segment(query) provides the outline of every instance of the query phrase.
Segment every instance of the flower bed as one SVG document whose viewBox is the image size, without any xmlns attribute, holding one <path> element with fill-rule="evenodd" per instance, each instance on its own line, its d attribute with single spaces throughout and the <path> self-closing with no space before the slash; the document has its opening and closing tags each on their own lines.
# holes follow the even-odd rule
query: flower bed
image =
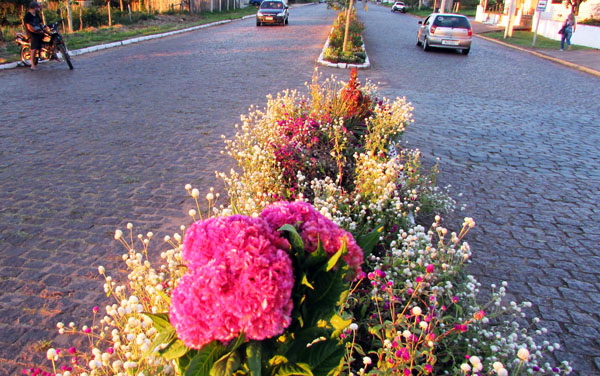
<svg viewBox="0 0 600 376">
<path fill-rule="evenodd" d="M 328 39 L 326 42 L 319 60 L 322 64 L 335 66 L 342 65 L 352 67 L 365 67 L 369 66 L 368 58 L 366 52 L 362 38 L 362 33 L 364 29 L 364 25 L 357 20 L 356 15 L 356 10 L 352 9 L 351 13 L 346 52 L 343 48 L 347 12 L 340 12 L 334 23 Z"/>
<path fill-rule="evenodd" d="M 207 193 L 208 210 L 201 210 L 199 189 L 185 186 L 197 207 L 189 212 L 195 223 L 164 239 L 170 248 L 161 253 L 163 264 L 154 269 L 148 258 L 152 234 L 134 236 L 132 224 L 125 234 L 118 229 L 114 236 L 126 249 L 123 259 L 130 273 L 126 281 L 118 284 L 101 266 L 98 272 L 106 278 L 105 292 L 116 299 L 113 305 L 93 309 L 94 317 L 88 326 L 58 324 L 59 333 L 87 336 L 90 348 L 48 349 L 53 374 L 69 375 L 313 375 L 346 374 L 394 375 L 459 374 L 498 375 L 569 373 L 568 362 L 553 367 L 544 360 L 544 353 L 558 348 L 558 344 L 536 343 L 532 336 L 544 335 L 545 328 L 525 328 L 518 324 L 528 303 L 505 302 L 506 283 L 493 287 L 490 301 L 483 303 L 478 295 L 479 283 L 464 271 L 472 252 L 464 237 L 476 223 L 468 217 L 456 233 L 444 228 L 441 216 L 452 211 L 455 203 L 446 190 L 435 187 L 435 171 L 422 171 L 420 152 L 396 146 L 406 126 L 412 124 L 412 108 L 402 97 L 391 101 L 379 96 L 374 84 L 361 84 L 354 69 L 347 83 L 315 76 L 305 95 L 289 90 L 268 99 L 266 108 L 244 115 L 235 137 L 226 141 L 226 152 L 236 160 L 240 171 L 218 174 L 225 181 L 229 204 L 217 206 L 215 193 Z M 26 374 L 42 374 L 41 369 L 31 368 Z M 428 217 L 436 218 L 426 227 L 421 224 Z"/>
</svg>

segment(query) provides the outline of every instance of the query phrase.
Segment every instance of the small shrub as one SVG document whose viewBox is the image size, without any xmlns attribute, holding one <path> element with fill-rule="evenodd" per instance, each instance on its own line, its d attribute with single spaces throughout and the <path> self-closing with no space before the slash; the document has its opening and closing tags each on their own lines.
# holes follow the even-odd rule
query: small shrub
<svg viewBox="0 0 600 376">
<path fill-rule="evenodd" d="M 600 26 L 600 19 L 592 17 L 578 22 L 580 24 L 588 25 L 593 26 Z"/>
</svg>

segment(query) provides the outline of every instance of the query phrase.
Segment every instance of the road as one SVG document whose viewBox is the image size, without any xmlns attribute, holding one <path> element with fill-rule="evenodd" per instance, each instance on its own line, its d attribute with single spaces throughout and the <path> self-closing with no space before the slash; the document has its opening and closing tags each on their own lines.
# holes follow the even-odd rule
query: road
<svg viewBox="0 0 600 376">
<path fill-rule="evenodd" d="M 290 88 L 302 89 L 311 80 L 315 63 L 335 16 L 334 11 L 303 8 L 293 9 L 288 27 L 257 27 L 253 18 L 185 34 L 75 57 L 73 72 L 64 64 L 44 64 L 38 73 L 20 69 L 0 72 L 1 123 L 0 134 L 0 322 L 0 374 L 14 375 L 27 365 L 38 340 L 54 337 L 56 322 L 90 317 L 93 305 L 103 302 L 97 268 L 100 264 L 116 265 L 123 250 L 111 237 L 115 230 L 132 221 L 138 233 L 155 232 L 154 246 L 157 252 L 166 250 L 161 239 L 189 221 L 186 214 L 192 203 L 186 196 L 184 185 L 190 183 L 204 192 L 218 184 L 214 170 L 228 171 L 232 164 L 219 153 L 225 147 L 220 135 L 232 136 L 236 124 L 251 105 L 265 106 L 267 94 Z"/>
<path fill-rule="evenodd" d="M 205 190 L 220 183 L 214 178 L 214 170 L 227 170 L 232 163 L 220 154 L 223 145 L 220 135 L 232 136 L 238 118 L 251 105 L 264 106 L 265 95 L 289 88 L 302 90 L 313 74 L 315 63 L 335 15 L 323 5 L 292 8 L 289 27 L 256 27 L 253 19 L 73 58 L 76 70 L 69 72 L 65 64 L 45 64 L 38 73 L 23 69 L 0 72 L 1 123 L 0 128 L 0 344 L 0 374 L 14 374 L 30 364 L 37 340 L 54 337 L 55 322 L 89 317 L 91 306 L 102 299 L 97 265 L 117 265 L 122 250 L 112 239 L 113 231 L 131 221 L 139 232 L 153 231 L 158 240 L 185 222 L 189 203 L 182 187 L 188 182 Z M 475 40 L 470 56 L 441 52 L 426 53 L 415 46 L 416 19 L 370 4 L 369 12 L 359 11 L 359 17 L 368 25 L 364 36 L 373 68 L 360 74 L 378 83 L 386 97 L 406 96 L 415 106 L 415 123 L 404 139 L 430 159 L 441 158 L 440 184 L 452 183 L 478 225 L 469 240 L 476 255 L 471 270 L 485 284 L 507 279 L 510 293 L 518 300 L 530 300 L 550 331 L 550 340 L 564 344 L 559 359 L 571 359 L 582 376 L 597 373 L 598 341 L 598 244 L 598 136 L 592 125 L 600 123 L 597 96 L 598 79 L 482 40 Z M 325 76 L 333 73 L 344 79 L 349 72 L 320 67 Z M 164 250 L 160 240 L 155 241 L 155 250 Z"/>
<path fill-rule="evenodd" d="M 414 106 L 415 123 L 407 130 L 404 139 L 411 148 L 420 148 L 429 164 L 440 158 L 439 186 L 451 184 L 459 203 L 468 206 L 455 217 L 471 216 L 477 223 L 475 230 L 467 237 L 475 256 L 469 271 L 481 281 L 483 290 L 492 283 L 508 282 L 508 292 L 515 301 L 532 301 L 533 309 L 528 315 L 540 317 L 548 332 L 547 340 L 563 345 L 556 355 L 559 360 L 570 360 L 577 375 L 600 375 L 600 289 L 600 224 L 598 204 L 600 200 L 600 139 L 598 129 L 600 123 L 599 78 L 476 38 L 468 57 L 448 51 L 425 52 L 416 46 L 417 19 L 409 15 L 391 14 L 386 8 L 370 5 L 367 12 L 359 10 L 359 17 L 366 25 L 365 40 L 372 67 L 366 74 L 373 82 L 380 82 L 381 91 L 390 98 L 405 96 Z"/>
</svg>

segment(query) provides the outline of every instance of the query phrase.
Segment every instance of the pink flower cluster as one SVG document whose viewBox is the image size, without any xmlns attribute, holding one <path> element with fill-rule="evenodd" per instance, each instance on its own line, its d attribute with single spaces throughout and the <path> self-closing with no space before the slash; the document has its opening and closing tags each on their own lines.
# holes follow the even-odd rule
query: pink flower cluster
<svg viewBox="0 0 600 376">
<path fill-rule="evenodd" d="M 306 252 L 315 252 L 320 241 L 327 254 L 331 256 L 337 252 L 345 240 L 348 252 L 344 257 L 344 261 L 349 265 L 355 276 L 362 274 L 361 266 L 363 262 L 363 254 L 361 248 L 357 245 L 355 240 L 350 233 L 340 228 L 329 219 L 320 213 L 308 203 L 300 201 L 290 202 L 281 201 L 270 205 L 263 210 L 261 215 L 273 228 L 277 229 L 286 224 L 295 225 L 304 243 Z"/>
<path fill-rule="evenodd" d="M 189 347 L 197 349 L 214 340 L 229 341 L 244 332 L 248 339 L 260 340 L 281 334 L 291 322 L 292 301 L 291 294 L 294 283 L 294 277 L 291 260 L 288 254 L 289 243 L 262 219 L 237 215 L 228 217 L 212 218 L 194 223 L 187 231 L 183 246 L 182 256 L 190 271 L 180 279 L 171 297 L 170 321 L 175 328 L 180 339 Z"/>
</svg>

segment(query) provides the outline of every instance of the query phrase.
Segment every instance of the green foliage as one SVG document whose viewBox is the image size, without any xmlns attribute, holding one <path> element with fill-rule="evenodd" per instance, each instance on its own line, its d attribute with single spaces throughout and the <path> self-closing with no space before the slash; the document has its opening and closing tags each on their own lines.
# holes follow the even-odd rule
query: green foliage
<svg viewBox="0 0 600 376">
<path fill-rule="evenodd" d="M 581 21 L 578 21 L 578 24 L 581 24 L 593 26 L 600 26 L 600 18 L 596 18 L 592 17 Z"/>
</svg>

